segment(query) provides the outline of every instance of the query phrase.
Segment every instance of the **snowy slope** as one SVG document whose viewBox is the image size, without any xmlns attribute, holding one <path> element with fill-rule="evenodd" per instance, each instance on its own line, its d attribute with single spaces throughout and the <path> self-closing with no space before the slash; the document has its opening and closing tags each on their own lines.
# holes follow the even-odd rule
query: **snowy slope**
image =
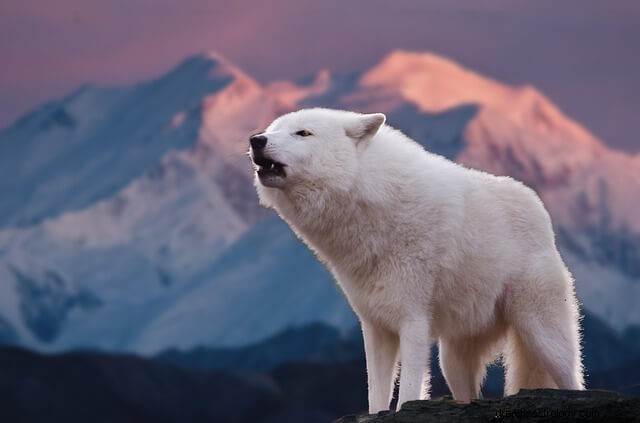
<svg viewBox="0 0 640 423">
<path fill-rule="evenodd" d="M 95 336 L 93 323 L 100 322 L 104 325 L 133 326 L 129 313 L 122 313 L 122 308 L 127 308 L 136 314 L 144 313 L 143 319 L 154 310 L 143 311 L 160 298 L 174 295 L 188 275 L 215 257 L 247 229 L 253 217 L 233 208 L 221 186 L 236 179 L 236 184 L 246 186 L 245 193 L 251 188 L 245 177 L 223 162 L 209 160 L 205 169 L 199 168 L 195 157 L 187 152 L 169 154 L 157 165 L 114 197 L 100 202 L 86 210 L 70 212 L 27 229 L 10 229 L 0 232 L 0 245 L 11 245 L 7 254 L 0 261 L 10 272 L 3 280 L 20 282 L 14 273 L 19 272 L 37 281 L 42 280 L 33 269 L 43 268 L 52 273 L 66 275 L 62 279 L 81 287 L 99 300 L 100 306 L 88 310 L 91 326 L 84 335 L 77 335 L 71 317 L 65 324 L 66 330 L 56 337 L 33 339 L 52 346 L 56 343 L 92 343 Z M 113 348 L 128 343 L 132 335 L 111 344 L 108 338 L 100 339 L 100 346 Z M 78 324 L 85 325 L 88 317 L 83 315 L 78 317 Z M 51 319 L 65 320 L 66 316 L 59 313 Z M 77 309 L 70 305 L 70 311 Z"/>
<path fill-rule="evenodd" d="M 149 321 L 177 296 L 189 277 L 211 261 L 249 228 L 263 212 L 258 208 L 246 156 L 246 134 L 256 122 L 246 118 L 256 112 L 273 117 L 273 103 L 252 80 L 223 59 L 210 54 L 188 60 L 169 75 L 144 86 L 154 86 L 154 103 L 141 97 L 140 124 L 132 126 L 132 133 L 145 136 L 118 136 L 119 119 L 129 106 L 128 102 L 110 114 L 116 117 L 110 124 L 104 117 L 92 123 L 95 137 L 73 136 L 66 152 L 96 171 L 94 179 L 70 167 L 62 152 L 50 160 L 53 173 L 67 173 L 68 183 L 58 185 L 57 198 L 25 197 L 22 205 L 14 201 L 17 210 L 35 214 L 46 212 L 49 217 L 27 227 L 21 213 L 12 221 L 10 215 L 6 223 L 14 226 L 0 231 L 0 316 L 9 333 L 17 333 L 23 344 L 53 350 L 78 346 L 94 346 L 110 349 L 129 349 Z M 6 132 L 18 138 L 0 141 L 8 153 L 1 157 L 8 162 L 10 146 L 30 144 L 35 152 L 49 149 L 48 143 L 62 143 L 58 138 L 41 133 L 17 135 L 25 124 L 20 122 Z M 15 187 L 36 185 L 38 190 L 45 189 L 51 180 L 50 176 L 16 165 L 24 180 L 11 180 Z M 168 102 L 177 91 L 179 101 L 190 90 L 188 105 Z M 223 111 L 228 121 L 226 127 L 218 126 L 215 120 Z M 108 179 L 116 191 L 109 196 L 101 184 Z M 75 206 L 89 198 L 94 199 L 91 205 L 77 210 Z M 92 106 L 85 101 L 85 113 L 90 115 L 99 104 Z M 28 150 L 15 147 L 15 155 L 31 155 Z M 108 155 L 113 164 L 102 166 L 103 155 Z M 9 189 L 1 198 L 15 201 Z M 134 88 L 126 96 L 131 97 L 141 90 Z M 236 107 L 226 107 L 232 100 L 236 101 Z"/>
<path fill-rule="evenodd" d="M 196 346 L 195 340 L 210 345 L 229 347 L 249 344 L 280 332 L 287 328 L 300 326 L 316 321 L 321 321 L 346 330 L 356 325 L 356 319 L 339 288 L 332 280 L 330 275 L 309 250 L 299 241 L 282 221 L 275 216 L 261 221 L 229 248 L 216 260 L 189 281 L 189 288 L 151 323 L 135 345 L 136 350 L 151 354 L 170 345 L 184 349 Z"/>
<path fill-rule="evenodd" d="M 201 125 L 201 104 L 203 96 L 224 89 L 236 79 L 235 70 L 219 60 L 208 56 L 198 56 L 186 61 L 165 76 L 154 81 L 129 88 L 85 86 L 62 100 L 49 103 L 26 116 L 0 134 L 0 227 L 32 224 L 65 211 L 81 208 L 114 194 L 155 163 L 170 149 L 186 149 L 194 144 Z"/>
<path fill-rule="evenodd" d="M 535 187 L 548 205 L 558 229 L 560 246 L 577 280 L 578 295 L 585 306 L 617 329 L 640 323 L 640 313 L 632 306 L 640 292 L 640 221 L 635 212 L 640 204 L 640 160 L 608 149 L 532 87 L 510 87 L 477 75 L 446 59 L 430 54 L 394 52 L 370 70 L 355 75 L 332 75 L 325 70 L 301 85 L 284 80 L 264 87 L 214 52 L 190 59 L 162 78 L 131 88 L 86 87 L 64 99 L 42 107 L 0 134 L 0 269 L 0 342 L 17 342 L 44 350 L 90 347 L 151 353 L 170 347 L 188 348 L 198 345 L 237 346 L 258 341 L 285 328 L 320 320 L 345 329 L 355 324 L 355 318 L 326 271 L 282 223 L 258 208 L 246 152 L 248 135 L 268 124 L 276 115 L 299 107 L 320 105 L 386 113 L 390 124 L 398 127 L 432 151 L 485 170 L 516 177 Z"/>
</svg>

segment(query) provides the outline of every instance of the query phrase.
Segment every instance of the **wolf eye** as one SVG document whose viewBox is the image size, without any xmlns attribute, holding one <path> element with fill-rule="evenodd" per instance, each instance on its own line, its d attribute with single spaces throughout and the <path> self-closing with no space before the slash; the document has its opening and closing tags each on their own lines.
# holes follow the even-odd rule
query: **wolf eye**
<svg viewBox="0 0 640 423">
<path fill-rule="evenodd" d="M 312 135 L 312 133 L 306 130 L 299 130 L 301 131 L 297 131 L 295 134 L 302 137 L 306 137 Z"/>
</svg>

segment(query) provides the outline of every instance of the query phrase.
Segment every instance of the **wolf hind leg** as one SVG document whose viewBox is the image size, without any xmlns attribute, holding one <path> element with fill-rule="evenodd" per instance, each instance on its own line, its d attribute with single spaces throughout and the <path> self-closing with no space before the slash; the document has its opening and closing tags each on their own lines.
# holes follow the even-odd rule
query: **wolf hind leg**
<svg viewBox="0 0 640 423">
<path fill-rule="evenodd" d="M 469 402 L 480 397 L 481 386 L 486 374 L 486 365 L 476 351 L 469 348 L 465 348 L 464 344 L 441 339 L 439 343 L 439 354 L 440 366 L 444 377 L 452 393 L 455 400 L 463 402 Z"/>
</svg>

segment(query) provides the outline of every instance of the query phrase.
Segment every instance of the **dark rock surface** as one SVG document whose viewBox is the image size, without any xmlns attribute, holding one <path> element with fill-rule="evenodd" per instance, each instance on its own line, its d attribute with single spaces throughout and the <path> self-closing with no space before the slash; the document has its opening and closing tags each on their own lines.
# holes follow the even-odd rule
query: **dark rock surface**
<svg viewBox="0 0 640 423">
<path fill-rule="evenodd" d="M 489 399 L 474 401 L 469 404 L 461 404 L 447 397 L 429 401 L 414 401 L 406 403 L 398 413 L 382 412 L 377 415 L 350 415 L 338 419 L 333 423 L 393 423 L 438 422 L 536 421 L 543 422 L 566 421 L 579 421 L 590 422 L 597 421 L 636 422 L 640 421 L 640 397 L 628 397 L 614 391 L 596 390 L 578 391 L 543 389 L 535 390 L 522 390 L 518 394 L 500 399 Z"/>
</svg>

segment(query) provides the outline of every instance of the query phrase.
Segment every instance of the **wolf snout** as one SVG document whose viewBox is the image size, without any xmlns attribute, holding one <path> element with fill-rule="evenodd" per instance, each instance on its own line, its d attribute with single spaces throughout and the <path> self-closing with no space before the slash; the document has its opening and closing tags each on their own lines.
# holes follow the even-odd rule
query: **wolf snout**
<svg viewBox="0 0 640 423">
<path fill-rule="evenodd" d="M 264 155 L 262 151 L 254 151 L 253 155 L 252 156 L 252 161 L 257 165 L 263 167 L 269 167 L 273 162 L 274 161 Z"/>
<path fill-rule="evenodd" d="M 250 144 L 253 149 L 261 149 L 265 147 L 267 142 L 267 137 L 263 135 L 254 135 L 250 137 Z"/>
</svg>

